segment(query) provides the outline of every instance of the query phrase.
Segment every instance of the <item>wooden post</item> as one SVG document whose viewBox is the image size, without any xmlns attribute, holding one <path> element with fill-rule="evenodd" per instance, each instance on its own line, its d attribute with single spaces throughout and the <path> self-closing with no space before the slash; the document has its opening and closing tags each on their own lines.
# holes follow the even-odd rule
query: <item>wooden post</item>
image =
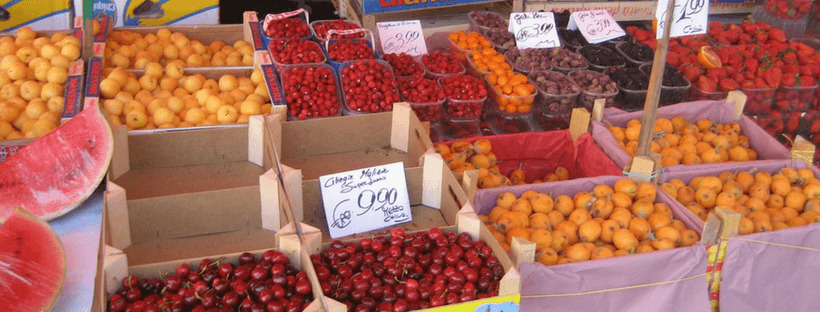
<svg viewBox="0 0 820 312">
<path fill-rule="evenodd" d="M 596 99 L 593 106 L 593 110 L 591 114 L 591 119 L 600 122 L 603 120 L 603 111 L 605 107 L 606 101 L 606 99 Z"/>
<path fill-rule="evenodd" d="M 814 157 L 816 151 L 816 147 L 811 143 L 801 136 L 797 135 L 793 143 L 790 153 L 792 159 L 797 159 L 801 160 L 805 162 L 807 166 L 811 167 L 813 163 Z"/>
<path fill-rule="evenodd" d="M 584 108 L 573 108 L 572 112 L 569 129 L 573 143 L 576 144 L 578 139 L 582 134 L 587 132 L 588 130 L 590 119 L 590 113 Z"/>
<path fill-rule="evenodd" d="M 654 135 L 653 131 L 657 115 L 657 109 L 661 90 L 663 73 L 665 68 L 673 16 L 674 16 L 675 0 L 668 0 L 667 11 L 664 23 L 664 32 L 662 37 L 658 42 L 654 57 L 650 79 L 650 83 L 643 111 L 640 133 L 636 155 L 649 155 L 652 140 Z"/>
<path fill-rule="evenodd" d="M 743 92 L 738 90 L 733 90 L 735 91 L 730 91 L 727 95 L 727 102 L 733 102 L 735 105 L 734 119 L 732 120 L 738 121 L 741 119 L 747 98 L 747 96 Z"/>
</svg>

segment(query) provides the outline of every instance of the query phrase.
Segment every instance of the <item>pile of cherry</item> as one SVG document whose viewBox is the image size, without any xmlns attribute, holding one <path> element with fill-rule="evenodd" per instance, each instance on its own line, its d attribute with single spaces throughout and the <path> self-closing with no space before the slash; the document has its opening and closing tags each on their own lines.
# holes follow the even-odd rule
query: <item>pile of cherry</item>
<svg viewBox="0 0 820 312">
<path fill-rule="evenodd" d="M 469 234 L 444 233 L 441 229 L 433 228 L 428 231 L 409 234 L 398 228 L 392 230 L 390 236 L 380 236 L 362 239 L 357 243 L 332 242 L 331 246 L 311 258 L 324 294 L 347 305 L 350 311 L 391 311 L 398 312 L 435 307 L 490 297 L 498 295 L 499 282 L 505 272 L 489 246 L 481 241 L 474 241 Z"/>
<path fill-rule="evenodd" d="M 108 311 L 177 312 L 233 312 L 238 311 L 267 312 L 298 312 L 306 308 L 313 299 L 311 286 L 306 273 L 298 270 L 289 264 L 288 258 L 280 251 L 270 250 L 259 257 L 247 252 L 240 255 L 237 264 L 203 259 L 196 268 L 186 264 L 179 265 L 173 273 L 163 278 L 140 278 L 129 276 L 123 279 L 121 288 L 108 299 Z"/>
</svg>

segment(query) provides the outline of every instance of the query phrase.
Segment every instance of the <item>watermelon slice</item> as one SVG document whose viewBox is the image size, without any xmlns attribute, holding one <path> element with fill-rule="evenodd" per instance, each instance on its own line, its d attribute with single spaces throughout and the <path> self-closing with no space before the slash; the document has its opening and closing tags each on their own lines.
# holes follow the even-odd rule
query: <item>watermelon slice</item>
<svg viewBox="0 0 820 312">
<path fill-rule="evenodd" d="M 18 208 L 13 214 L 0 225 L 0 311 L 49 311 L 59 295 L 66 276 L 66 261 L 63 247 L 58 238 L 46 222 L 36 216 Z"/>
<path fill-rule="evenodd" d="M 101 113 L 97 105 L 91 105 L 55 130 L 26 146 L 0 164 L 0 219 L 8 217 L 15 208 L 21 208 L 46 220 L 50 220 L 63 215 L 81 204 L 96 188 L 104 176 L 112 157 L 113 149 L 113 134 L 106 119 Z"/>
</svg>

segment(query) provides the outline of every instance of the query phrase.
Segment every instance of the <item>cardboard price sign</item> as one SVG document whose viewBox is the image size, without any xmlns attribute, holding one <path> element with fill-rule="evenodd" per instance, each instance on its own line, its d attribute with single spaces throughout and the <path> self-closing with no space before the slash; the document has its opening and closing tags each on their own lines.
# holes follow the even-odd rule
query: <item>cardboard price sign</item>
<svg viewBox="0 0 820 312">
<path fill-rule="evenodd" d="M 586 40 L 591 44 L 595 44 L 621 37 L 626 35 L 625 31 L 621 28 L 608 11 L 601 9 L 602 10 L 580 11 L 573 12 L 570 17 L 567 29 L 574 30 L 579 30 Z"/>
<path fill-rule="evenodd" d="M 419 20 L 406 21 L 386 22 L 377 23 L 377 29 L 381 44 L 384 54 L 395 53 L 404 53 L 415 56 L 428 53 L 421 25 Z"/>
<path fill-rule="evenodd" d="M 549 48 L 560 47 L 561 45 L 556 26 L 553 12 L 530 12 L 528 13 L 512 13 L 510 17 L 510 29 L 515 37 L 517 47 L 522 49 L 527 48 Z"/>
<path fill-rule="evenodd" d="M 412 221 L 412 217 L 403 162 L 355 170 L 323 176 L 319 178 L 323 203 L 330 236 L 335 239 L 341 237 L 370 231 Z"/>
<path fill-rule="evenodd" d="M 705 0 L 675 0 L 675 6 L 670 35 L 670 37 L 676 37 L 706 33 L 708 18 L 709 2 Z M 655 16 L 658 23 L 656 34 L 656 39 L 661 39 L 664 32 L 665 23 L 668 4 L 668 0 L 659 0 Z"/>
</svg>

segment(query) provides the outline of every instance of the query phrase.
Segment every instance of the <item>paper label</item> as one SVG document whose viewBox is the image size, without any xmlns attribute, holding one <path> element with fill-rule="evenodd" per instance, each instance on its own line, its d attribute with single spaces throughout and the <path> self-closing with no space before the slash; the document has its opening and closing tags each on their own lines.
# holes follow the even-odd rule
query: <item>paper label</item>
<svg viewBox="0 0 820 312">
<path fill-rule="evenodd" d="M 394 53 L 406 53 L 413 56 L 427 54 L 427 49 L 421 25 L 419 20 L 406 21 L 386 22 L 377 23 L 377 29 L 382 48 L 385 54 Z"/>
<path fill-rule="evenodd" d="M 530 12 L 526 13 L 511 13 L 509 24 L 515 37 L 517 47 L 521 49 L 530 48 L 549 48 L 560 47 L 561 45 L 556 26 L 553 12 Z"/>
<path fill-rule="evenodd" d="M 323 203 L 330 236 L 335 239 L 341 237 L 370 231 L 412 221 L 412 217 L 403 162 L 396 163 L 322 176 L 319 178 Z"/>
<path fill-rule="evenodd" d="M 580 11 L 576 11 L 571 14 L 567 29 L 574 30 L 579 30 L 586 40 L 592 44 L 596 44 L 617 38 L 626 35 L 625 31 L 618 24 L 607 10 L 602 10 Z"/>
<path fill-rule="evenodd" d="M 675 6 L 670 37 L 676 37 L 700 34 L 705 34 L 708 20 L 709 2 L 705 0 L 675 0 Z M 656 34 L 656 38 L 659 39 L 663 36 L 665 24 L 668 0 L 659 0 L 655 16 L 658 22 Z"/>
</svg>

